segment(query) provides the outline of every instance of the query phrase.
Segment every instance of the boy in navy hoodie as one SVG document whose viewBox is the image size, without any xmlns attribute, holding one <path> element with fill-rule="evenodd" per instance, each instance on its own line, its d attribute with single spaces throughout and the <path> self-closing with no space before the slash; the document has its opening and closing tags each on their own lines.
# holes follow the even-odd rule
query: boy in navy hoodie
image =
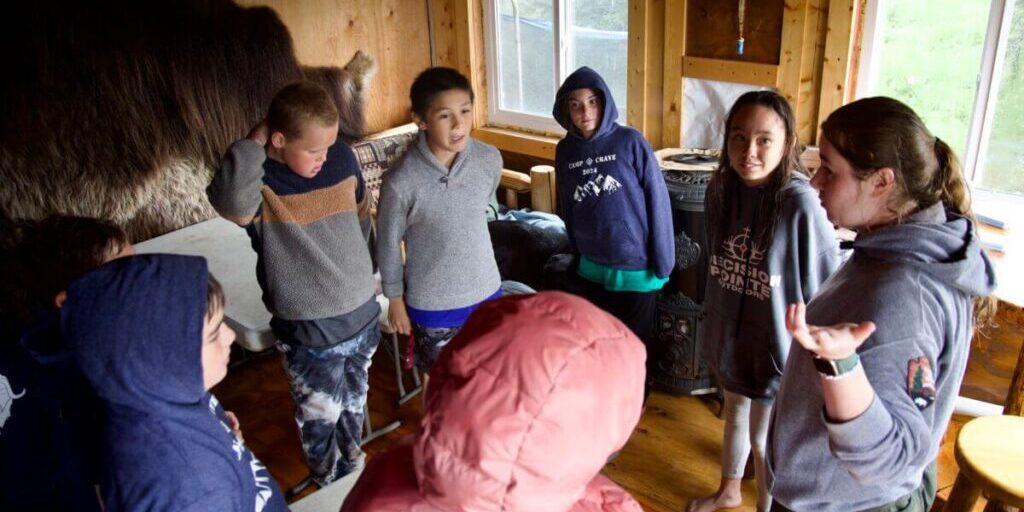
<svg viewBox="0 0 1024 512">
<path fill-rule="evenodd" d="M 71 283 L 61 315 L 61 331 L 72 348 L 79 367 L 105 403 L 106 424 L 103 442 L 104 470 L 102 493 L 107 511 L 134 510 L 272 511 L 287 510 L 282 494 L 264 466 L 249 451 L 214 396 L 207 391 L 225 377 L 234 332 L 223 323 L 224 299 L 219 285 L 208 273 L 204 258 L 172 255 L 144 255 L 117 259 Z"/>
<path fill-rule="evenodd" d="M 73 216 L 55 215 L 36 222 L 27 222 L 9 230 L 14 239 L 3 255 L 2 274 L 7 278 L 1 287 L 0 384 L 0 510 L 56 510 L 96 512 L 102 510 L 96 491 L 99 475 L 99 456 L 97 444 L 101 428 L 101 403 L 75 365 L 69 348 L 60 342 L 58 305 L 63 301 L 63 291 L 72 280 L 114 258 L 130 254 L 133 249 L 125 233 L 109 221 Z"/>
<path fill-rule="evenodd" d="M 565 221 L 572 250 L 578 257 L 577 275 L 582 294 L 596 305 L 620 319 L 645 343 L 650 343 L 654 331 L 657 292 L 667 281 L 676 261 L 671 210 L 667 189 L 651 147 L 637 130 L 616 123 L 618 113 L 609 88 L 598 74 L 588 67 L 582 67 L 568 77 L 557 92 L 552 116 L 569 132 L 557 145 L 555 159 L 559 213 Z"/>
</svg>

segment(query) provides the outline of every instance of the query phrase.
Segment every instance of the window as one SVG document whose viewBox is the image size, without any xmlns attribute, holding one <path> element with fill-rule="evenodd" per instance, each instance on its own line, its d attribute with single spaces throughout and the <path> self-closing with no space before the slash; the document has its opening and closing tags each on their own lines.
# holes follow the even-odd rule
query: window
<svg viewBox="0 0 1024 512">
<path fill-rule="evenodd" d="M 601 74 L 609 85 L 623 121 L 626 103 L 628 0 L 485 0 L 485 26 L 489 99 L 489 124 L 522 127 L 545 132 L 560 133 L 564 132 L 551 116 L 555 93 L 563 80 L 579 66 L 589 66 Z"/>
<path fill-rule="evenodd" d="M 1024 195 L 1024 24 L 1024 0 L 877 0 L 869 2 L 866 14 L 862 64 L 859 75 L 858 96 L 887 95 L 905 102 L 918 112 L 935 135 L 946 141 L 957 153 L 964 165 L 964 170 L 977 189 Z"/>
</svg>

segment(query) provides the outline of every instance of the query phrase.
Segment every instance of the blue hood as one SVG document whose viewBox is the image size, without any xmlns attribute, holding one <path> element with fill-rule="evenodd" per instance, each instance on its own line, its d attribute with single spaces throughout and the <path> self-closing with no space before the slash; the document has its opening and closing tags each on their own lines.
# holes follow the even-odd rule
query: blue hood
<svg viewBox="0 0 1024 512">
<path fill-rule="evenodd" d="M 587 88 L 597 91 L 603 98 L 603 114 L 599 128 L 591 139 L 599 138 L 612 130 L 618 118 L 618 112 L 612 95 L 607 85 L 601 76 L 591 68 L 584 66 L 573 72 L 563 83 L 557 92 L 555 102 L 552 113 L 555 120 L 573 136 L 579 137 L 578 132 L 574 130 L 571 118 L 563 113 L 563 105 L 573 91 L 582 88 Z"/>
<path fill-rule="evenodd" d="M 178 406 L 198 404 L 206 394 L 203 385 L 201 357 L 202 333 L 206 307 L 207 267 L 205 258 L 171 255 L 141 255 L 115 260 L 76 280 L 68 287 L 66 303 L 62 310 L 62 331 L 73 350 L 82 370 L 100 396 L 111 403 L 158 415 L 174 415 Z"/>
</svg>

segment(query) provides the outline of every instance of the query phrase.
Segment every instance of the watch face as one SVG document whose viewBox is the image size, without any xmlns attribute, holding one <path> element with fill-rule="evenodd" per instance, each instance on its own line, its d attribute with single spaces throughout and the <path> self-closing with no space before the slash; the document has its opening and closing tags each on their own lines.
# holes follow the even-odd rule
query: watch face
<svg viewBox="0 0 1024 512">
<path fill-rule="evenodd" d="M 833 361 L 825 359 L 818 357 L 813 357 L 813 363 L 816 370 L 820 373 L 827 376 L 837 376 L 838 374 L 837 369 Z"/>
</svg>

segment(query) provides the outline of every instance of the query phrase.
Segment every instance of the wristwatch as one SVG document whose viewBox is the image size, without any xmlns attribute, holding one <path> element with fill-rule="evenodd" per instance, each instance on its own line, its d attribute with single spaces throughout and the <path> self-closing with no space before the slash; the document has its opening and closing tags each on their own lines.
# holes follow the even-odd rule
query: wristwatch
<svg viewBox="0 0 1024 512">
<path fill-rule="evenodd" d="M 859 357 L 856 352 L 844 358 L 836 360 L 826 359 L 816 356 L 812 359 L 815 368 L 824 378 L 835 379 L 841 377 L 853 371 L 859 364 Z"/>
</svg>

